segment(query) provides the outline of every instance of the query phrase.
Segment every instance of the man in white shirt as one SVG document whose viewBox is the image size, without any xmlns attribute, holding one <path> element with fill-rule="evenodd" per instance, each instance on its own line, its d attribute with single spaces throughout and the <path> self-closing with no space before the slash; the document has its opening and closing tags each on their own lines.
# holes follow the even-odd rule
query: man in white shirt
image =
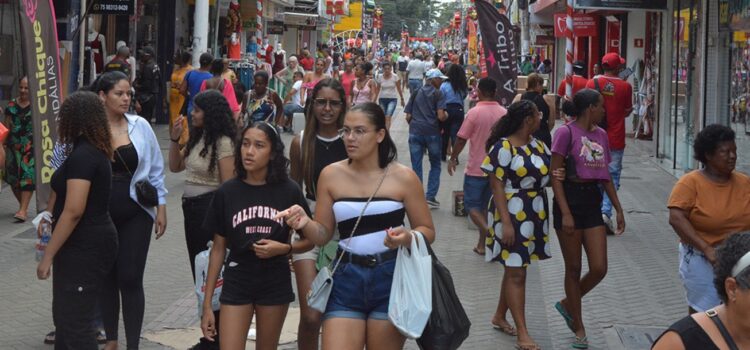
<svg viewBox="0 0 750 350">
<path fill-rule="evenodd" d="M 293 133 L 292 125 L 293 121 L 293 115 L 296 113 L 303 113 L 304 109 L 301 92 L 301 88 L 303 80 L 303 73 L 299 71 L 296 71 L 293 76 L 294 82 L 291 89 L 287 94 L 284 100 L 285 106 L 284 104 L 283 112 L 286 118 L 283 128 L 285 132 Z"/>
<path fill-rule="evenodd" d="M 423 84 L 423 80 L 425 72 L 425 64 L 422 60 L 422 55 L 418 54 L 415 58 L 408 63 L 407 69 L 409 84 L 410 93 L 413 94 L 421 88 Z"/>
</svg>

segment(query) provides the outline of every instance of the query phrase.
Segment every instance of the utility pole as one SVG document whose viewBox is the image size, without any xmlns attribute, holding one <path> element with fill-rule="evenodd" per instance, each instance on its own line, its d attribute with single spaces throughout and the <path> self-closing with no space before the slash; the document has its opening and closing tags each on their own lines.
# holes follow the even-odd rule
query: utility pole
<svg viewBox="0 0 750 350">
<path fill-rule="evenodd" d="M 530 52 L 530 11 L 529 4 L 527 0 L 522 0 L 518 2 L 518 6 L 520 13 L 521 44 L 521 55 L 528 55 Z"/>
</svg>

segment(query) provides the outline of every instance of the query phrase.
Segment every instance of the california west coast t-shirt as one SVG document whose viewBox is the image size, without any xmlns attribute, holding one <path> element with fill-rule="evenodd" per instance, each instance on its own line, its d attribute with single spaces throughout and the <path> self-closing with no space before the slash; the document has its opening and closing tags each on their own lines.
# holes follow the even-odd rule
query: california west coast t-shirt
<svg viewBox="0 0 750 350">
<path fill-rule="evenodd" d="M 290 228 L 283 219 L 273 220 L 279 212 L 287 209 L 295 204 L 299 205 L 310 215 L 310 211 L 302 192 L 297 184 L 289 179 L 280 183 L 260 185 L 251 185 L 237 178 L 235 178 L 223 183 L 215 193 L 205 218 L 203 228 L 226 238 L 230 253 L 226 263 L 241 267 L 257 263 L 259 259 L 251 249 L 253 244 L 262 239 L 274 240 L 285 244 L 289 242 Z M 269 262 L 277 262 L 281 264 L 287 264 L 287 256 L 277 256 L 265 260 Z"/>
<path fill-rule="evenodd" d="M 557 129 L 553 138 L 552 148 L 552 152 L 566 157 L 569 153 L 575 161 L 576 174 L 579 179 L 586 180 L 601 180 L 610 181 L 610 176 L 608 165 L 611 160 L 607 132 L 597 126 L 593 131 L 588 131 L 580 128 L 574 121 Z"/>
</svg>

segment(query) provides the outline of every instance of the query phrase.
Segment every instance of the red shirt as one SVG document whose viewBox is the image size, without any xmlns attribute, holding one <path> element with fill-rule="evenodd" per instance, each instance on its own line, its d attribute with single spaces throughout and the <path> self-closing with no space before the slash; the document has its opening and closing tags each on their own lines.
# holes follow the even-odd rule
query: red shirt
<svg viewBox="0 0 750 350">
<path fill-rule="evenodd" d="M 572 92 L 574 96 L 578 91 L 579 91 L 585 88 L 588 81 L 587 79 L 583 77 L 578 75 L 573 75 L 573 88 Z M 557 91 L 557 95 L 561 97 L 566 97 L 565 89 L 566 91 L 566 82 L 564 79 L 560 84 Z"/>
<path fill-rule="evenodd" d="M 632 110 L 632 86 L 626 81 L 624 81 L 617 77 L 600 75 L 595 77 L 598 81 L 601 93 L 604 99 L 604 106 L 606 111 L 607 123 L 607 132 L 611 150 L 621 150 L 625 148 L 625 119 Z M 587 88 L 595 89 L 594 79 L 590 79 L 586 85 Z"/>
<path fill-rule="evenodd" d="M 307 71 L 312 71 L 315 63 L 315 61 L 313 58 L 309 57 L 304 57 L 306 58 L 299 59 L 299 62 L 302 67 Z"/>
</svg>

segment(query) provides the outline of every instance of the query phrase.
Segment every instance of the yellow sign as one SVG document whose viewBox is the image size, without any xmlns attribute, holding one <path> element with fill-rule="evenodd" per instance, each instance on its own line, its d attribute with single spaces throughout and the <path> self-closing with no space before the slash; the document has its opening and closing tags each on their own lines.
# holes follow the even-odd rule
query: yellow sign
<svg viewBox="0 0 750 350">
<path fill-rule="evenodd" d="M 340 23 L 334 24 L 334 32 L 336 33 L 343 32 L 349 30 L 361 30 L 362 26 L 362 2 L 361 1 L 357 2 L 349 2 L 349 11 L 348 15 L 342 15 Z"/>
</svg>

